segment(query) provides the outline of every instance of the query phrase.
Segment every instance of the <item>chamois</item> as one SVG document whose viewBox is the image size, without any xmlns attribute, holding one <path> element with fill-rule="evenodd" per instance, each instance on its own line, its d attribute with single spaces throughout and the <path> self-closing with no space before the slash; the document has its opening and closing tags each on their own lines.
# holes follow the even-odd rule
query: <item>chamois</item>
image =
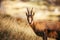
<svg viewBox="0 0 60 40">
<path fill-rule="evenodd" d="M 54 38 L 59 39 L 58 34 L 59 36 L 60 28 L 60 22 L 58 20 L 57 22 L 53 21 L 54 22 L 50 21 L 33 21 L 33 17 L 35 13 L 33 11 L 33 7 L 31 11 L 28 10 L 28 7 L 27 9 L 27 14 L 26 12 L 27 20 L 28 22 L 31 27 L 35 33 L 36 35 L 44 37 L 43 38 L 43 40 L 47 40 L 47 36 L 48 38 L 49 36 Z M 54 34 L 54 35 L 53 36 L 53 34 Z"/>
<path fill-rule="evenodd" d="M 35 13 L 33 12 L 33 7 L 31 11 L 28 10 L 28 8 L 27 8 L 27 13 L 26 12 L 27 20 L 28 20 L 29 25 L 31 26 L 35 33 L 36 33 L 36 35 L 38 35 L 38 36 L 43 36 L 43 40 L 47 40 L 46 29 L 39 30 L 39 27 L 41 27 L 41 26 L 45 28 L 44 26 L 45 26 L 45 23 L 43 23 L 43 25 L 38 25 L 41 24 L 39 22 L 33 22 L 33 17 Z M 44 35 L 44 36 L 43 35 Z"/>
</svg>

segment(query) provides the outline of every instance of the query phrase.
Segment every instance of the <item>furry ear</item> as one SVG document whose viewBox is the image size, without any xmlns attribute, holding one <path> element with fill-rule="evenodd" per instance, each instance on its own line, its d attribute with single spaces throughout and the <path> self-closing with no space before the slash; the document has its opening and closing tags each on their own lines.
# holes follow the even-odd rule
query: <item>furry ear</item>
<svg viewBox="0 0 60 40">
<path fill-rule="evenodd" d="M 26 17 L 28 15 L 26 11 Z"/>
<path fill-rule="evenodd" d="M 34 17 L 35 13 L 34 11 L 32 15 L 33 15 Z"/>
</svg>

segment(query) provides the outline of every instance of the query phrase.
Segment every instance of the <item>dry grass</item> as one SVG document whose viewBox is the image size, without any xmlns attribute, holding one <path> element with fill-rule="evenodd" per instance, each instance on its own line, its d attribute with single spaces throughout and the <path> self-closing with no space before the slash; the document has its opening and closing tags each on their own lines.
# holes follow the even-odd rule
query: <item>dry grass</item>
<svg viewBox="0 0 60 40">
<path fill-rule="evenodd" d="M 1 13 L 0 15 L 0 40 L 42 40 L 42 38 L 35 35 L 35 34 L 31 28 L 29 26 L 27 22 L 23 19 L 10 16 L 11 15 L 16 16 L 20 17 L 21 15 L 25 17 L 23 13 L 26 13 L 23 11 L 26 11 L 21 9 L 22 6 L 22 8 L 25 7 L 32 7 L 40 9 L 39 8 L 39 7 L 43 9 L 46 9 L 42 7 L 44 7 L 44 5 L 39 6 L 35 3 L 30 3 L 26 2 L 28 3 L 19 2 L 13 1 L 15 2 L 11 1 L 5 1 L 7 0 L 3 1 L 2 6 L 3 4 L 4 8 L 7 8 L 5 10 L 7 14 L 4 14 L 5 13 L 1 11 L 0 12 L 3 13 L 2 15 Z M 56 39 L 48 38 L 48 40 L 54 40 Z M 22 11 L 21 13 L 20 10 L 22 10 Z M 19 0 L 19 1 L 20 1 L 21 0 Z M 22 5 L 21 6 L 21 4 L 22 4 Z M 45 7 L 46 7 L 46 6 L 45 5 Z M 8 14 L 10 15 L 7 15 Z M 16 14 L 17 15 L 15 15 L 15 14 Z"/>
<path fill-rule="evenodd" d="M 17 20 L 19 19 L 6 14 L 0 14 L 0 40 L 42 40 L 42 38 L 35 35 L 34 33 L 27 23 L 27 22 L 22 19 Z M 47 39 L 50 40 L 55 40 L 53 39 Z"/>
<path fill-rule="evenodd" d="M 16 18 L 9 16 L 11 15 L 6 15 L 0 14 L 0 40 L 36 40 L 41 39 L 33 35 L 34 33 L 32 31 L 32 36 L 30 32 L 33 30 L 28 29 L 30 28 L 26 26 L 27 24 L 20 20 L 20 23 L 18 22 Z M 29 30 L 30 30 L 30 31 L 29 32 Z M 28 37 L 28 38 L 27 39 L 27 37 Z"/>
</svg>

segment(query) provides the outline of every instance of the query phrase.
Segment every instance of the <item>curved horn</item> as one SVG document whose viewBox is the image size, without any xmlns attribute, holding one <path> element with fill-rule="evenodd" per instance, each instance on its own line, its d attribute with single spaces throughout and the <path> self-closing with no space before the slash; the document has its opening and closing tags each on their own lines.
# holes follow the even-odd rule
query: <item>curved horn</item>
<svg viewBox="0 0 60 40">
<path fill-rule="evenodd" d="M 33 11 L 33 7 L 31 10 L 31 15 Z"/>
<path fill-rule="evenodd" d="M 27 13 L 29 13 L 28 7 L 27 9 Z"/>
<path fill-rule="evenodd" d="M 34 16 L 35 12 L 33 12 L 33 7 L 31 10 L 31 14 Z"/>
</svg>

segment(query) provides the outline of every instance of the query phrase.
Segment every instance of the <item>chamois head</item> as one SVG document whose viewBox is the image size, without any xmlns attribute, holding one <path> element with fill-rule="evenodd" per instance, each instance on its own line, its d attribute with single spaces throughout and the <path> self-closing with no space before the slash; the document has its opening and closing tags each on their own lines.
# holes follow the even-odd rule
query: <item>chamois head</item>
<svg viewBox="0 0 60 40">
<path fill-rule="evenodd" d="M 35 13 L 33 11 L 33 7 L 30 11 L 27 7 L 27 11 L 26 14 L 28 23 L 31 24 L 33 20 L 33 17 Z"/>
</svg>

